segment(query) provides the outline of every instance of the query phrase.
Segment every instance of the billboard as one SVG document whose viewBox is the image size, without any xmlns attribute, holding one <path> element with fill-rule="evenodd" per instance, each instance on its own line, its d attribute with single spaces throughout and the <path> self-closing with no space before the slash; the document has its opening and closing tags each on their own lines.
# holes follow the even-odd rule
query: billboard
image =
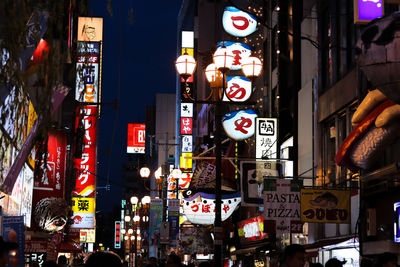
<svg viewBox="0 0 400 267">
<path fill-rule="evenodd" d="M 99 17 L 78 17 L 78 24 L 77 39 L 78 41 L 91 42 L 98 42 L 102 41 L 103 33 L 103 18 Z"/>
<path fill-rule="evenodd" d="M 81 157 L 74 159 L 74 167 L 77 172 L 77 177 L 74 190 L 73 191 L 73 195 L 78 196 L 94 196 L 95 190 L 96 155 L 97 122 L 97 106 L 82 106 L 77 109 L 76 127 L 78 139 L 81 136 L 82 143 L 76 144 L 78 150 L 81 145 L 82 152 Z"/>
<path fill-rule="evenodd" d="M 87 198 L 73 197 L 72 199 L 73 223 L 71 227 L 74 228 L 94 228 L 95 226 L 94 222 L 95 220 L 95 198 Z"/>
<path fill-rule="evenodd" d="M 135 123 L 128 123 L 127 142 L 127 153 L 144 154 L 145 152 L 145 124 Z"/>
<path fill-rule="evenodd" d="M 193 118 L 185 118 L 181 117 L 181 134 L 184 135 L 192 135 L 193 133 Z"/>
<path fill-rule="evenodd" d="M 151 199 L 150 208 L 149 229 L 150 246 L 158 246 L 158 245 L 160 241 L 160 227 L 162 219 L 162 211 L 163 207 L 162 200 L 160 199 Z"/>
<path fill-rule="evenodd" d="M 304 222 L 333 223 L 350 223 L 350 190 L 339 190 L 317 189 L 301 189 L 301 221 Z"/>
</svg>

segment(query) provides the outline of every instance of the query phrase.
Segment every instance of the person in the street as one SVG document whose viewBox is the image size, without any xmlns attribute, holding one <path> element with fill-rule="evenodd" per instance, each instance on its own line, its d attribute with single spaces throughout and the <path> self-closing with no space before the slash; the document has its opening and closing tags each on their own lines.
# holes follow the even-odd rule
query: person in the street
<svg viewBox="0 0 400 267">
<path fill-rule="evenodd" d="M 291 244 L 286 247 L 283 252 L 281 263 L 280 267 L 303 267 L 305 263 L 305 250 L 303 246 L 298 244 Z"/>
<path fill-rule="evenodd" d="M 2 236 L 0 236 L 0 267 L 4 267 L 7 265 L 8 261 L 9 252 L 18 248 L 18 244 L 14 242 L 5 242 Z"/>
<path fill-rule="evenodd" d="M 331 258 L 333 259 L 329 259 L 325 264 L 325 267 L 341 267 L 347 262 L 345 261 L 340 261 L 340 260 L 336 258 Z"/>
<path fill-rule="evenodd" d="M 85 266 L 90 267 L 109 267 L 111 266 L 116 267 L 120 267 L 122 266 L 122 262 L 120 258 L 116 253 L 110 252 L 97 252 L 91 254 L 86 261 Z"/>
<path fill-rule="evenodd" d="M 389 252 L 386 252 L 379 255 L 378 254 L 377 260 L 374 266 L 375 267 L 396 267 L 397 265 L 397 259 L 398 261 L 397 255 Z"/>
</svg>

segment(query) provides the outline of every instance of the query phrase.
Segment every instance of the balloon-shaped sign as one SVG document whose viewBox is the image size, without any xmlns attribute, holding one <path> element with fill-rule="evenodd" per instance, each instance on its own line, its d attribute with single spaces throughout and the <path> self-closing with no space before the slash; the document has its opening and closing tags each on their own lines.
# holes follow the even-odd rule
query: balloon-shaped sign
<svg viewBox="0 0 400 267">
<path fill-rule="evenodd" d="M 228 136 L 233 139 L 238 141 L 246 139 L 254 135 L 255 131 L 255 118 L 257 118 L 257 115 L 254 110 L 242 110 L 234 112 L 225 114 L 222 119 L 223 128 Z"/>
<path fill-rule="evenodd" d="M 225 95 L 223 100 L 225 101 L 240 102 L 244 102 L 248 100 L 251 96 L 252 90 L 251 81 L 247 78 L 243 76 L 230 76 L 226 78 L 227 83 L 227 87 L 225 89 Z"/>
<path fill-rule="evenodd" d="M 225 7 L 223 15 L 223 27 L 226 32 L 234 36 L 239 37 L 245 37 L 251 34 L 256 31 L 257 27 L 257 19 L 252 15 L 238 9 L 232 6 Z"/>
<path fill-rule="evenodd" d="M 230 69 L 233 70 L 239 70 L 242 68 L 242 64 L 244 60 L 251 56 L 251 47 L 245 44 L 237 42 L 223 41 L 224 42 L 219 42 L 217 45 L 217 49 L 223 46 L 224 44 L 226 48 L 229 49 L 234 56 L 234 60 L 232 65 Z"/>
</svg>

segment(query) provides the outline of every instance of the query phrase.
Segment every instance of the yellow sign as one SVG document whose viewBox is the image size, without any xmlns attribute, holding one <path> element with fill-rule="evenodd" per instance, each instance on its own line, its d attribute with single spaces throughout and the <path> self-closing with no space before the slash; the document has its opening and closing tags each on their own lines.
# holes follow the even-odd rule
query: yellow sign
<svg viewBox="0 0 400 267">
<path fill-rule="evenodd" d="M 73 197 L 72 200 L 73 205 L 72 206 L 72 211 L 75 213 L 94 213 L 95 211 L 95 199 L 93 198 L 83 198 Z"/>
<path fill-rule="evenodd" d="M 182 55 L 186 53 L 191 56 L 194 57 L 194 49 L 192 48 L 182 48 Z"/>
<path fill-rule="evenodd" d="M 183 169 L 192 169 L 192 153 L 182 153 L 182 156 L 180 158 L 180 168 Z"/>
<path fill-rule="evenodd" d="M 97 17 L 79 17 L 78 20 L 78 31 L 77 35 L 78 41 L 95 42 L 102 41 L 103 29 L 103 18 Z"/>
<path fill-rule="evenodd" d="M 350 223 L 350 190 L 337 190 L 315 189 L 301 189 L 301 221 L 304 222 L 336 223 Z"/>
</svg>

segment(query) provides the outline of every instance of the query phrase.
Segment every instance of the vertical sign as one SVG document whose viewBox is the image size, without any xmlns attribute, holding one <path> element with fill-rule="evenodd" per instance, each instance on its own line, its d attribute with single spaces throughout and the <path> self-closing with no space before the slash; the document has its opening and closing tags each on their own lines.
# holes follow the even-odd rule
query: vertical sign
<svg viewBox="0 0 400 267">
<path fill-rule="evenodd" d="M 72 199 L 73 223 L 71 227 L 72 228 L 94 228 L 95 226 L 95 199 L 93 198 L 73 197 Z"/>
<path fill-rule="evenodd" d="M 192 135 L 193 131 L 193 119 L 191 118 L 181 118 L 181 134 L 184 135 Z"/>
<path fill-rule="evenodd" d="M 278 123 L 276 118 L 256 118 L 256 159 L 263 159 L 278 158 L 277 151 L 277 139 Z"/>
<path fill-rule="evenodd" d="M 145 124 L 132 123 L 128 123 L 127 144 L 127 153 L 135 153 L 144 154 L 145 152 Z"/>
<path fill-rule="evenodd" d="M 77 149 L 82 149 L 81 157 L 74 160 L 74 167 L 77 172 L 77 178 L 73 192 L 74 196 L 82 196 L 86 197 L 90 196 L 94 196 L 95 188 L 96 157 L 97 117 L 97 106 L 84 106 L 82 107 L 78 107 L 76 125 L 78 139 L 82 139 L 82 143 L 76 143 Z M 82 148 L 78 147 L 82 145 Z"/>
<path fill-rule="evenodd" d="M 25 255 L 24 251 L 25 247 L 25 237 L 24 220 L 23 216 L 4 216 L 3 219 L 3 224 L 2 235 L 4 239 L 4 241 L 9 242 L 14 242 L 18 243 L 18 252 L 17 256 L 18 260 L 18 266 L 26 266 L 24 265 L 25 259 Z"/>
<path fill-rule="evenodd" d="M 264 199 L 264 220 L 271 225 L 275 225 L 276 234 L 292 232 L 290 227 L 298 228 L 294 225 L 299 225 L 300 221 L 300 191 L 303 181 L 301 180 L 273 179 L 264 179 L 263 197 Z"/>
<path fill-rule="evenodd" d="M 160 227 L 162 219 L 162 212 L 163 208 L 161 199 L 151 199 L 150 207 L 150 211 L 149 230 L 150 246 L 158 246 L 160 241 Z"/>
<path fill-rule="evenodd" d="M 121 222 L 119 221 L 115 221 L 115 231 L 114 248 L 116 249 L 120 249 L 121 247 L 121 231 L 120 233 L 121 227 Z"/>
<path fill-rule="evenodd" d="M 178 248 L 179 234 L 179 216 L 180 200 L 178 199 L 169 199 L 168 202 L 168 212 L 169 232 L 169 238 L 170 242 L 169 243 L 170 247 Z"/>
</svg>

